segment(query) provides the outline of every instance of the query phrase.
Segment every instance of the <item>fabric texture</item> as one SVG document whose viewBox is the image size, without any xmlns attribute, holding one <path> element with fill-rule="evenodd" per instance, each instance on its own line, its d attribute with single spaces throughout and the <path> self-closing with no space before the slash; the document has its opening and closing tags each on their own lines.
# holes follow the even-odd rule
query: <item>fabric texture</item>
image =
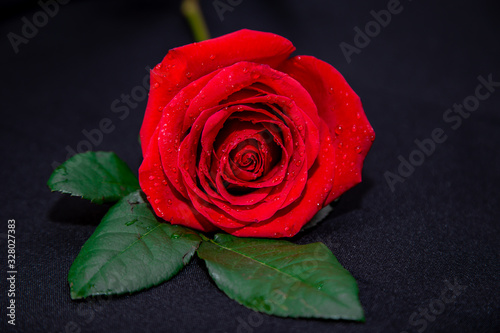
<svg viewBox="0 0 500 333">
<path fill-rule="evenodd" d="M 94 205 L 77 198 L 51 192 L 45 184 L 54 167 L 75 152 L 89 150 L 114 151 L 137 172 L 142 159 L 138 137 L 147 102 L 148 71 L 163 59 L 169 49 L 193 42 L 189 29 L 179 12 L 179 1 L 45 1 L 7 1 L 0 4 L 2 40 L 0 44 L 0 59 L 2 115 L 0 135 L 2 144 L 0 258 L 1 265 L 0 332 L 375 332 L 500 332 L 499 202 L 500 172 L 500 74 L 498 36 L 500 29 L 495 1 L 246 1 L 201 1 L 213 37 L 244 28 L 272 32 L 291 40 L 299 54 L 307 54 L 332 64 L 360 97 L 367 116 L 377 135 L 364 164 L 361 183 L 343 195 L 323 221 L 290 239 L 297 244 L 324 242 L 357 280 L 366 317 L 366 323 L 282 318 L 255 313 L 229 299 L 210 279 L 203 261 L 195 259 L 171 280 L 155 288 L 128 296 L 71 301 L 67 277 L 70 265 L 109 207 Z M 16 327 L 7 324 L 6 260 L 7 246 L 7 220 L 16 219 Z"/>
</svg>

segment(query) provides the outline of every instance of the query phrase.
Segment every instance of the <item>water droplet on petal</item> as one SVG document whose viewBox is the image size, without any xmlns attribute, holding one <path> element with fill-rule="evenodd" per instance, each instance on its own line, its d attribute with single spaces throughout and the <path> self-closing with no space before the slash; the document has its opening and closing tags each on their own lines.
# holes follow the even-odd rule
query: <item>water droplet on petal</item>
<svg viewBox="0 0 500 333">
<path fill-rule="evenodd" d="M 362 148 L 359 146 L 358 145 L 355 149 L 356 153 L 358 153 L 358 154 L 362 152 Z"/>
<path fill-rule="evenodd" d="M 338 125 L 335 129 L 335 133 L 336 135 L 340 135 L 341 134 L 343 130 L 342 126 Z"/>
<path fill-rule="evenodd" d="M 148 177 L 149 180 L 154 180 L 155 178 L 155 177 L 151 175 L 151 176 Z"/>
</svg>

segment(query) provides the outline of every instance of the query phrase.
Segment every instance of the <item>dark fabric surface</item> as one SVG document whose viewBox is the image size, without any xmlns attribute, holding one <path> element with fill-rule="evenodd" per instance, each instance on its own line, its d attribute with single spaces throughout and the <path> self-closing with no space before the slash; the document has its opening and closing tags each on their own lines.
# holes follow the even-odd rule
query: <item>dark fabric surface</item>
<svg viewBox="0 0 500 333">
<path fill-rule="evenodd" d="M 291 239 L 297 243 L 324 242 L 358 281 L 361 301 L 366 313 L 366 323 L 281 318 L 257 314 L 226 297 L 211 281 L 201 260 L 195 259 L 173 279 L 157 287 L 134 295 L 76 302 L 71 300 L 66 280 L 69 267 L 87 238 L 91 235 L 107 208 L 51 192 L 45 186 L 54 162 L 65 161 L 68 147 L 75 150 L 85 137 L 81 131 L 97 128 L 102 118 L 110 118 L 115 126 L 93 150 L 113 150 L 136 171 L 142 160 L 137 138 L 147 100 L 129 106 L 130 114 L 122 120 L 110 105 L 141 84 L 147 73 L 144 67 L 156 65 L 171 48 L 192 42 L 190 31 L 178 11 L 179 1 L 72 1 L 62 6 L 15 54 L 7 33 L 22 34 L 23 16 L 30 20 L 42 8 L 34 2 L 7 1 L 0 5 L 1 26 L 0 59 L 2 115 L 0 126 L 2 167 L 1 171 L 0 322 L 2 332 L 442 332 L 496 332 L 500 330 L 499 257 L 500 85 L 479 89 L 482 94 L 490 93 L 467 118 L 446 113 L 455 103 L 472 102 L 481 77 L 500 83 L 500 56 L 498 12 L 493 1 L 401 1 L 402 10 L 347 61 L 338 45 L 342 42 L 354 45 L 355 27 L 362 29 L 374 18 L 370 12 L 386 9 L 389 1 L 233 1 L 232 11 L 226 11 L 221 21 L 211 0 L 203 1 L 203 8 L 213 37 L 242 28 L 270 31 L 288 37 L 297 48 L 296 54 L 311 54 L 336 66 L 360 97 L 377 136 L 365 163 L 362 183 L 344 195 L 325 222 Z M 16 219 L 16 327 L 7 324 L 6 236 L 8 219 Z M 385 175 L 387 171 L 397 174 L 401 156 L 421 164 L 391 190 Z M 427 141 L 437 127 L 447 136 L 427 157 L 417 152 L 416 140 Z"/>
</svg>

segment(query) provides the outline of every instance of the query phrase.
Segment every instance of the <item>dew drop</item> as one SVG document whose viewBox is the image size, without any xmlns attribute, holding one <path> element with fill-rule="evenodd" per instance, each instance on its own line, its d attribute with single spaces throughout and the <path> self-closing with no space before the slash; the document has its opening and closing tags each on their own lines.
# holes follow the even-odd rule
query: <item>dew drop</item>
<svg viewBox="0 0 500 333">
<path fill-rule="evenodd" d="M 356 153 L 358 153 L 358 154 L 362 152 L 362 148 L 359 146 L 358 145 L 355 149 Z"/>
<path fill-rule="evenodd" d="M 159 199 L 155 199 L 154 202 L 156 204 L 160 203 L 160 200 Z"/>
<path fill-rule="evenodd" d="M 209 56 L 210 60 L 214 60 L 215 59 L 215 55 L 213 54 L 212 54 Z"/>
<path fill-rule="evenodd" d="M 126 226 L 128 226 L 132 225 L 139 220 L 135 219 L 134 219 L 130 221 L 125 223 Z"/>
<path fill-rule="evenodd" d="M 151 175 L 151 176 L 148 177 L 149 180 L 154 180 L 155 178 L 155 177 Z"/>
<path fill-rule="evenodd" d="M 254 80 L 259 78 L 261 74 L 258 72 L 255 71 L 251 73 L 251 78 L 254 79 Z"/>
<path fill-rule="evenodd" d="M 343 130 L 342 126 L 338 125 L 335 129 L 335 133 L 336 135 L 340 135 L 341 134 Z"/>
<path fill-rule="evenodd" d="M 191 72 L 187 72 L 186 75 L 187 79 L 191 79 L 192 75 L 192 73 Z"/>
</svg>

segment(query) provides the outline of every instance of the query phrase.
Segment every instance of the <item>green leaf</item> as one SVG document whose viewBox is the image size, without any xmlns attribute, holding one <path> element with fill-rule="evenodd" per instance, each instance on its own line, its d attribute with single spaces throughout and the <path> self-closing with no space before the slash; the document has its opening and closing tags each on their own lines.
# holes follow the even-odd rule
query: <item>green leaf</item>
<svg viewBox="0 0 500 333">
<path fill-rule="evenodd" d="M 296 245 L 287 241 L 266 239 L 240 238 L 224 234 L 217 234 L 213 240 L 205 239 L 197 251 L 200 258 L 205 260 L 209 273 L 220 289 L 230 297 L 248 308 L 265 313 L 286 317 L 308 317 L 364 321 L 363 309 L 358 299 L 358 290 L 356 282 L 349 272 L 343 268 L 328 248 L 322 242 L 305 245 Z"/>
<path fill-rule="evenodd" d="M 106 202 L 115 202 L 123 197 L 139 188 L 139 184 L 137 178 L 126 164 L 114 152 L 88 152 L 75 155 L 56 168 L 50 177 L 47 184 L 53 191 L 58 191 L 76 196 L 80 196 L 93 202 L 99 204 Z"/>
<path fill-rule="evenodd" d="M 179 272 L 190 260 L 197 248 L 201 240 L 196 232 L 183 227 L 157 221 L 149 206 L 141 196 L 141 192 L 137 191 L 122 199 L 110 209 L 92 235 L 84 245 L 71 267 L 68 276 L 72 299 L 84 298 L 93 295 L 105 295 L 130 293 L 156 285 L 169 279 Z"/>
</svg>

